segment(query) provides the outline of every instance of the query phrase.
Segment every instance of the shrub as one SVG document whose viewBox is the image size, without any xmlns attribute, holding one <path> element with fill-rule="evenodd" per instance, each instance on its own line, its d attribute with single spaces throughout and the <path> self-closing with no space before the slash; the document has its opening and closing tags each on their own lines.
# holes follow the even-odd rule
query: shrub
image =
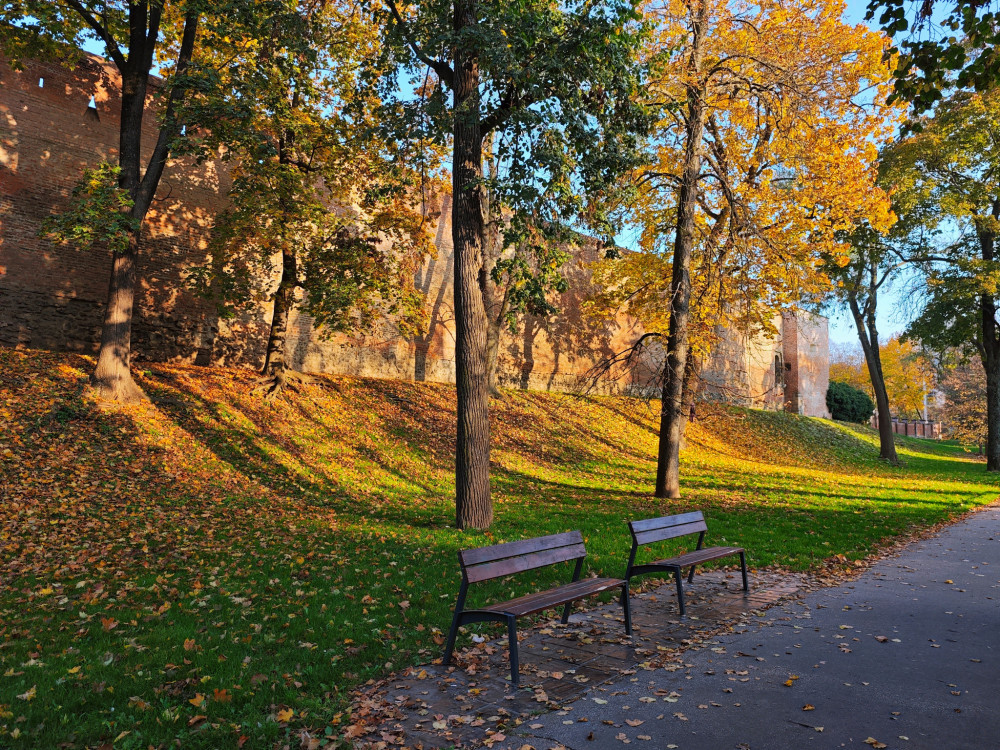
<svg viewBox="0 0 1000 750">
<path fill-rule="evenodd" d="M 864 392 L 846 383 L 838 382 L 830 382 L 826 397 L 826 403 L 834 420 L 863 423 L 869 420 L 874 410 L 874 405 L 870 397 Z"/>
</svg>

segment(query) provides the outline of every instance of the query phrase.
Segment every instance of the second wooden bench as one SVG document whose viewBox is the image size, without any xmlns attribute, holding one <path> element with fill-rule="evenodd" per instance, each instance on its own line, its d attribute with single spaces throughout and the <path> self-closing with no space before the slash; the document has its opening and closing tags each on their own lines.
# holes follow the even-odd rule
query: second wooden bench
<svg viewBox="0 0 1000 750">
<path fill-rule="evenodd" d="M 507 625 L 512 683 L 519 683 L 519 670 L 516 625 L 516 617 L 563 606 L 562 622 L 567 623 L 570 612 L 570 604 L 574 601 L 609 589 L 622 588 L 621 603 L 623 607 L 626 633 L 631 635 L 631 623 L 627 583 L 623 579 L 605 578 L 580 578 L 586 552 L 581 532 L 573 531 L 564 533 L 460 551 L 459 557 L 462 573 L 462 581 L 444 653 L 444 665 L 450 662 L 459 627 L 465 624 L 487 621 L 503 622 Z M 464 609 L 469 585 L 567 561 L 576 561 L 572 582 L 543 591 L 475 609 Z"/>
<path fill-rule="evenodd" d="M 704 548 L 703 544 L 707 528 L 702 512 L 697 511 L 682 514 L 629 522 L 632 539 L 632 545 L 625 576 L 627 581 L 638 575 L 661 572 L 671 572 L 675 574 L 677 595 L 681 617 L 685 614 L 684 596 L 681 578 L 683 568 L 689 568 L 688 583 L 692 583 L 696 566 L 709 561 L 733 555 L 739 555 L 741 566 L 744 591 L 748 591 L 748 585 L 745 550 L 739 547 L 719 546 Z M 674 557 L 641 564 L 635 564 L 639 547 L 676 538 L 698 532 L 697 550 Z"/>
</svg>

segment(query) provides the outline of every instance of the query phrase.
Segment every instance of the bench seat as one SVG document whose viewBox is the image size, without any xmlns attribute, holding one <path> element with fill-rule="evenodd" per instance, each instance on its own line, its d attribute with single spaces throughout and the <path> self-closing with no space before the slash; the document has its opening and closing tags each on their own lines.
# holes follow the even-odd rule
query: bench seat
<svg viewBox="0 0 1000 750">
<path fill-rule="evenodd" d="M 626 570 L 626 580 L 630 582 L 633 576 L 651 573 L 674 573 L 680 614 L 685 615 L 684 593 L 682 583 L 682 568 L 689 568 L 688 585 L 692 583 L 696 566 L 706 562 L 738 554 L 740 560 L 744 592 L 749 590 L 748 584 L 745 549 L 740 547 L 727 546 L 703 547 L 707 526 L 700 511 L 687 513 L 639 521 L 630 521 L 629 526 L 632 537 L 632 546 Z M 639 547 L 698 533 L 697 548 L 693 551 L 647 563 L 635 563 Z"/>
<path fill-rule="evenodd" d="M 738 547 L 718 546 L 693 551 L 671 558 L 654 561 L 648 565 L 676 567 L 687 567 L 745 552 L 743 548 Z"/>
<path fill-rule="evenodd" d="M 517 616 L 527 615 L 554 608 L 609 589 L 622 587 L 625 583 L 624 579 L 602 578 L 586 578 L 544 591 L 526 595 L 504 602 L 483 607 L 480 611 Z"/>
<path fill-rule="evenodd" d="M 462 580 L 444 652 L 443 663 L 450 663 L 459 628 L 466 624 L 493 621 L 507 624 L 512 683 L 519 684 L 518 647 L 515 618 L 563 606 L 562 622 L 567 623 L 572 602 L 611 589 L 620 589 L 626 634 L 632 634 L 627 582 L 623 579 L 607 578 L 580 578 L 586 553 L 581 532 L 573 531 L 564 533 L 460 551 L 459 558 L 462 574 Z M 572 580 L 565 584 L 502 602 L 466 609 L 465 604 L 470 584 L 491 580 L 564 562 L 575 562 Z"/>
</svg>

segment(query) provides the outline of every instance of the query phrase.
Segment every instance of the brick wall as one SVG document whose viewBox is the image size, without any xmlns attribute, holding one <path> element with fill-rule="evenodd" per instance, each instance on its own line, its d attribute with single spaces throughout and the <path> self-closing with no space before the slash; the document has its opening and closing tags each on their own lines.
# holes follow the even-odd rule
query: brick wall
<svg viewBox="0 0 1000 750">
<path fill-rule="evenodd" d="M 0 344 L 96 352 L 107 291 L 111 257 L 105 252 L 60 246 L 38 236 L 43 219 L 63 208 L 84 167 L 115 156 L 118 139 L 119 81 L 115 67 L 87 54 L 74 70 L 35 61 L 14 72 L 0 60 Z M 216 214 L 224 207 L 229 180 L 220 162 L 192 167 L 182 159 L 168 165 L 148 218 L 140 258 L 132 352 L 136 360 L 176 360 L 204 364 L 260 366 L 270 319 L 270 307 L 262 304 L 236 320 L 220 320 L 213 304 L 192 294 L 184 284 L 185 270 L 208 262 L 207 243 Z M 304 313 L 293 314 L 287 342 L 289 361 L 300 370 L 453 383 L 455 362 L 452 298 L 453 260 L 449 196 L 430 198 L 425 208 L 433 220 L 436 254 L 418 270 L 416 282 L 425 295 L 430 326 L 423 336 L 407 340 L 390 323 L 365 336 L 323 335 Z M 500 384 L 531 389 L 578 390 L 599 360 L 632 344 L 643 331 L 637 322 L 622 315 L 610 322 L 593 322 L 583 312 L 583 303 L 593 290 L 588 263 L 601 257 L 597 242 L 582 239 L 564 268 L 570 290 L 553 300 L 559 312 L 548 318 L 525 317 L 515 333 L 505 332 L 500 344 Z M 707 371 L 716 372 L 721 390 L 771 394 L 764 398 L 751 397 L 747 405 L 776 407 L 772 355 L 788 341 L 749 341 L 730 335 Z M 654 349 L 635 371 L 603 389 L 648 390 L 661 355 Z M 155 141 L 156 125 L 150 114 L 144 132 L 147 148 Z M 797 356 L 784 359 L 800 367 L 809 360 Z"/>
</svg>

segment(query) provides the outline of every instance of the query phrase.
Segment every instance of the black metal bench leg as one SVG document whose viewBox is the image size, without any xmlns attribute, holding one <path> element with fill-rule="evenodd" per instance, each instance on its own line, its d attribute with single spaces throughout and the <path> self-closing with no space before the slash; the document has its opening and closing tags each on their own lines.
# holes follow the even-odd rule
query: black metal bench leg
<svg viewBox="0 0 1000 750">
<path fill-rule="evenodd" d="M 622 602 L 626 634 L 630 636 L 632 635 L 632 629 L 630 605 L 630 598 L 629 591 L 630 587 L 628 581 L 622 588 L 621 602 Z"/>
<path fill-rule="evenodd" d="M 689 584 L 693 583 L 693 579 L 695 571 L 696 566 L 693 564 L 690 568 L 688 578 L 688 582 Z"/>
<path fill-rule="evenodd" d="M 509 654 L 512 685 L 519 686 L 519 669 L 518 646 L 516 627 L 516 619 L 510 616 L 507 621 L 508 630 Z"/>
<path fill-rule="evenodd" d="M 749 591 L 748 584 L 747 569 L 746 565 L 745 552 L 740 552 L 739 554 L 740 558 L 743 586 L 745 592 Z"/>
<path fill-rule="evenodd" d="M 446 666 L 450 663 L 456 640 L 460 618 L 460 613 L 456 611 L 447 638 L 442 664 Z"/>
<path fill-rule="evenodd" d="M 678 566 L 675 570 L 676 587 L 680 613 L 682 617 L 685 615 L 685 608 L 682 584 L 682 574 L 681 570 Z"/>
<path fill-rule="evenodd" d="M 561 619 L 562 624 L 567 624 L 571 611 L 572 602 L 569 602 L 565 605 Z"/>
<path fill-rule="evenodd" d="M 446 666 L 450 663 L 456 640 L 457 634 L 461 621 L 461 616 L 464 610 L 464 606 L 468 589 L 468 582 L 463 572 L 463 580 L 461 585 L 456 603 L 451 626 L 447 639 L 442 665 Z"/>
</svg>

